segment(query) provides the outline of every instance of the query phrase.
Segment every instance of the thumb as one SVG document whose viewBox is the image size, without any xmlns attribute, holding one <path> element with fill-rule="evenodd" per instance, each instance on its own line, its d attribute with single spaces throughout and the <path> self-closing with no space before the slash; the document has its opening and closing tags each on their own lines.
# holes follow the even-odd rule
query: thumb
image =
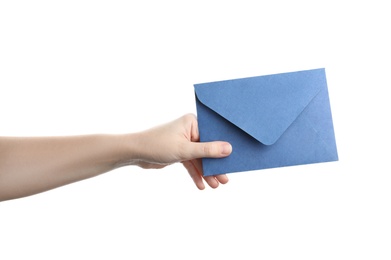
<svg viewBox="0 0 391 260">
<path fill-rule="evenodd" d="M 192 157 L 195 158 L 218 158 L 225 157 L 231 154 L 232 150 L 232 146 L 227 142 L 217 141 L 213 141 L 215 142 L 210 142 L 192 143 Z"/>
</svg>

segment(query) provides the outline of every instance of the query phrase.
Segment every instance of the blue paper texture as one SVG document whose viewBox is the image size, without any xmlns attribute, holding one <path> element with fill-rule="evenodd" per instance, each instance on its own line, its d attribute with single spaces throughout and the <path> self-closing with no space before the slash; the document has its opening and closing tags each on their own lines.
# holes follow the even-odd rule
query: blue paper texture
<svg viewBox="0 0 391 260">
<path fill-rule="evenodd" d="M 204 176 L 288 166 L 325 162 L 337 161 L 338 157 L 326 79 L 325 68 L 292 72 L 197 84 L 194 85 L 196 98 L 197 115 L 201 142 L 217 141 L 229 141 L 233 148 L 231 155 L 225 158 L 202 158 Z"/>
</svg>

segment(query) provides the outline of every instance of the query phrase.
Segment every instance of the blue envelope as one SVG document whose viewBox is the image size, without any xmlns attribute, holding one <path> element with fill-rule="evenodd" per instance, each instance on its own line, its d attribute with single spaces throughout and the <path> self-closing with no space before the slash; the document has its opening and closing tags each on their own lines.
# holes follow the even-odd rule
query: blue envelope
<svg viewBox="0 0 391 260">
<path fill-rule="evenodd" d="M 231 143 L 233 150 L 230 156 L 218 159 L 214 158 L 202 158 L 203 176 L 289 166 L 324 162 L 337 161 L 338 157 L 325 73 L 325 69 L 314 69 L 301 71 L 237 79 L 198 84 L 194 84 L 196 100 L 197 115 L 201 142 L 206 142 L 219 140 Z"/>
</svg>

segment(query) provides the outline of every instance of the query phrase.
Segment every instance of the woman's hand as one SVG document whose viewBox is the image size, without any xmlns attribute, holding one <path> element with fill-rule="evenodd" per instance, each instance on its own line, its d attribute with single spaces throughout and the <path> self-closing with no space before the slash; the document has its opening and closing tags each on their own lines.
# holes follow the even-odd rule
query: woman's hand
<svg viewBox="0 0 391 260">
<path fill-rule="evenodd" d="M 200 189 L 205 189 L 204 179 L 210 187 L 217 188 L 220 183 L 224 184 L 228 182 L 228 178 L 225 174 L 213 176 L 203 176 L 202 171 L 201 158 L 207 157 L 212 158 L 219 158 L 229 156 L 232 149 L 231 144 L 221 141 L 199 143 L 199 135 L 197 121 L 196 117 L 192 114 L 187 114 L 171 122 L 142 132 L 133 137 L 137 143 L 133 148 L 137 146 L 135 158 L 139 158 L 133 163 L 143 168 L 161 168 L 174 163 L 181 162 L 187 170 L 196 185 Z"/>
</svg>

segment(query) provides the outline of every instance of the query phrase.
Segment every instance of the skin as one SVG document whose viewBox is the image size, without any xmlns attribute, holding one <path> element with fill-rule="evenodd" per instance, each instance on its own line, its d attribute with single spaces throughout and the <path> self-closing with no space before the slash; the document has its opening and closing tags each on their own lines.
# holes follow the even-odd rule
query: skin
<svg viewBox="0 0 391 260">
<path fill-rule="evenodd" d="M 0 201 L 25 197 L 102 174 L 124 166 L 133 165 L 146 169 L 159 169 L 175 163 L 182 163 L 193 180 L 199 190 L 205 189 L 204 181 L 212 188 L 216 188 L 221 184 L 228 183 L 228 178 L 225 174 L 205 177 L 202 175 L 201 158 L 207 157 L 214 158 L 221 158 L 227 156 L 232 152 L 231 144 L 221 141 L 199 143 L 199 135 L 196 117 L 192 114 L 187 114 L 173 121 L 160 126 L 137 133 L 121 134 L 116 135 L 100 134 L 77 136 L 47 137 L 0 137 Z"/>
</svg>

